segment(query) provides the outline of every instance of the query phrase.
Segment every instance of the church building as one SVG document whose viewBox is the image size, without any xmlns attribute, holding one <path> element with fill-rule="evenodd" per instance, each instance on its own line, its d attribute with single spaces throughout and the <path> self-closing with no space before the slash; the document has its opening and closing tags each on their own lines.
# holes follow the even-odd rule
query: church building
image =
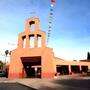
<svg viewBox="0 0 90 90">
<path fill-rule="evenodd" d="M 12 50 L 11 55 L 9 67 L 8 77 L 9 79 L 24 78 L 54 78 L 57 72 L 58 73 L 61 75 L 65 75 L 73 73 L 80 73 L 81 71 L 83 72 L 87 72 L 90 68 L 90 62 L 86 61 L 66 61 L 57 57 L 54 56 L 53 48 L 50 48 L 46 46 L 46 33 L 44 31 L 40 30 L 39 23 L 39 19 L 37 18 L 32 17 L 32 18 L 27 19 L 26 22 L 25 31 L 19 34 L 18 39 L 18 45 L 16 49 Z M 33 26 L 33 31 L 32 29 Z"/>
</svg>

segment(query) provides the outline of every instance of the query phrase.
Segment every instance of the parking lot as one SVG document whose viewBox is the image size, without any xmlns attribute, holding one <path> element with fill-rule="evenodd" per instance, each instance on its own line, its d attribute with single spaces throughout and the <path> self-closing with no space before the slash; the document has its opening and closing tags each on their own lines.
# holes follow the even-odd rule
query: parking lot
<svg viewBox="0 0 90 90">
<path fill-rule="evenodd" d="M 34 89 L 30 87 L 25 86 L 18 83 L 0 83 L 0 90 L 37 90 L 35 89 Z"/>
<path fill-rule="evenodd" d="M 72 76 L 61 76 L 56 79 L 36 79 L 38 78 L 34 79 L 36 78 L 32 79 L 28 78 L 24 79 L 8 80 L 7 78 L 0 78 L 0 90 L 12 90 L 13 87 L 13 90 L 90 90 L 90 84 L 89 86 L 90 82 L 90 77 L 86 77 Z"/>
</svg>

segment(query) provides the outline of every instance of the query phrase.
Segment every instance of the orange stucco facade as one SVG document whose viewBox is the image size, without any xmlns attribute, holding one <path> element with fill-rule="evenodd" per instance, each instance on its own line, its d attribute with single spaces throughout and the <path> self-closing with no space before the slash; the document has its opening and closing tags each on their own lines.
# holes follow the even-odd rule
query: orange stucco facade
<svg viewBox="0 0 90 90">
<path fill-rule="evenodd" d="M 34 76 L 34 78 L 36 74 L 39 73 L 41 79 L 42 78 L 54 78 L 55 74 L 56 72 L 57 74 L 57 67 L 60 66 L 60 67 L 64 65 L 64 66 L 67 65 L 68 67 L 68 72 L 69 72 L 73 71 L 71 69 L 71 65 L 78 65 L 80 69 L 80 71 L 82 67 L 80 66 L 87 66 L 89 70 L 90 68 L 90 62 L 71 61 L 66 61 L 59 58 L 57 58 L 54 56 L 53 49 L 46 46 L 46 33 L 44 31 L 40 30 L 39 25 L 39 19 L 37 18 L 31 17 L 33 18 L 31 18 L 27 20 L 26 19 L 26 24 L 25 31 L 19 34 L 18 39 L 18 45 L 16 49 L 11 52 L 11 56 L 10 60 L 9 71 L 8 77 L 9 79 L 22 78 Z M 39 37 L 41 40 L 41 46 L 39 46 Z M 34 28 L 35 29 L 31 30 L 31 27 L 34 23 Z M 34 43 L 32 48 L 31 46 L 32 42 Z M 33 40 L 31 39 L 32 37 L 33 39 Z"/>
</svg>

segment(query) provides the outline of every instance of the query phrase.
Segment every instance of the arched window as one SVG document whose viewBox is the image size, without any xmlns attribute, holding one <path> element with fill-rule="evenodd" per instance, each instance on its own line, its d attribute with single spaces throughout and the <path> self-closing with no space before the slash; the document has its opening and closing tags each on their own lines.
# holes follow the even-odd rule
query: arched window
<svg viewBox="0 0 90 90">
<path fill-rule="evenodd" d="M 30 31 L 34 31 L 35 29 L 35 23 L 36 22 L 32 21 L 30 23 Z"/>
</svg>

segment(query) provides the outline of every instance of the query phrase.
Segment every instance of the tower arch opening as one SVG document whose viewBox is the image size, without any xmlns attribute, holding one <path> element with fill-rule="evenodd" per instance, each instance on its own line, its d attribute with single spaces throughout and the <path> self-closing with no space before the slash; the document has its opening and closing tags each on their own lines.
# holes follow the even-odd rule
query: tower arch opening
<svg viewBox="0 0 90 90">
<path fill-rule="evenodd" d="M 23 48 L 25 48 L 26 44 L 26 36 L 24 36 L 22 37 L 23 43 Z"/>
<path fill-rule="evenodd" d="M 33 35 L 29 35 L 30 47 L 30 48 L 34 48 L 34 35 L 32 34 Z"/>
<path fill-rule="evenodd" d="M 34 31 L 35 29 L 35 21 L 31 21 L 29 22 L 30 26 L 30 31 Z"/>
<path fill-rule="evenodd" d="M 42 36 L 38 34 L 37 36 L 38 40 L 38 47 L 42 47 Z"/>
</svg>

